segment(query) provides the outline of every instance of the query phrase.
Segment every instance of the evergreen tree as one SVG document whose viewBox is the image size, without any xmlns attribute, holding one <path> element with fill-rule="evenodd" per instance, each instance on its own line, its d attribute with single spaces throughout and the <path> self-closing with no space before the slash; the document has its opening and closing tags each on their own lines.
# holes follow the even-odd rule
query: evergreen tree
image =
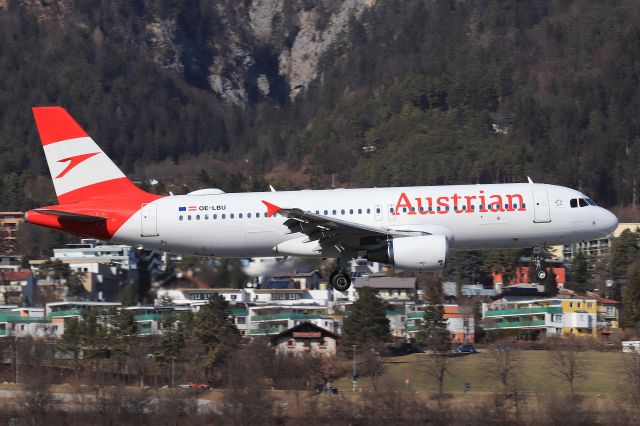
<svg viewBox="0 0 640 426">
<path fill-rule="evenodd" d="M 581 293 L 585 292 L 587 288 L 587 282 L 590 277 L 587 258 L 583 251 L 578 251 L 574 257 L 572 264 L 572 281 L 574 284 L 574 290 Z"/>
<path fill-rule="evenodd" d="M 638 244 L 638 233 L 625 229 L 613 242 L 611 248 L 611 275 L 614 280 L 616 280 L 627 277 L 629 266 L 634 262 L 638 260 L 639 249 Z"/>
<path fill-rule="evenodd" d="M 444 308 L 440 305 L 429 303 L 424 310 L 424 318 L 422 324 L 421 331 L 417 334 L 416 339 L 417 343 L 426 350 L 436 353 L 443 353 L 448 352 L 451 348 L 451 343 L 450 334 L 447 328 L 447 322 L 444 316 Z"/>
<path fill-rule="evenodd" d="M 640 267 L 637 263 L 631 266 L 628 282 L 624 286 L 622 292 L 622 303 L 623 305 L 621 323 L 622 327 L 635 327 L 640 321 Z"/>
<path fill-rule="evenodd" d="M 552 270 L 549 270 L 546 277 L 543 282 L 544 288 L 544 292 L 547 297 L 555 297 L 558 293 L 558 288 L 557 284 L 556 277 Z"/>
<path fill-rule="evenodd" d="M 227 312 L 229 307 L 224 298 L 218 295 L 209 299 L 208 303 L 200 307 L 193 320 L 193 335 L 196 340 L 203 345 L 206 351 L 205 368 L 209 369 L 223 361 L 232 348 L 240 341 L 240 334 Z"/>
<path fill-rule="evenodd" d="M 78 318 L 72 317 L 65 322 L 64 332 L 57 343 L 57 348 L 64 353 L 73 355 L 74 364 L 74 373 L 77 378 L 79 367 L 79 359 L 83 345 L 83 341 L 82 324 Z"/>
<path fill-rule="evenodd" d="M 386 315 L 387 303 L 379 297 L 376 290 L 370 287 L 363 287 L 358 290 L 358 299 L 349 307 L 344 319 L 342 343 L 346 350 L 350 350 L 351 345 L 359 345 L 361 348 L 364 344 L 375 346 L 381 343 L 390 341 L 391 337 L 389 320 Z"/>
</svg>

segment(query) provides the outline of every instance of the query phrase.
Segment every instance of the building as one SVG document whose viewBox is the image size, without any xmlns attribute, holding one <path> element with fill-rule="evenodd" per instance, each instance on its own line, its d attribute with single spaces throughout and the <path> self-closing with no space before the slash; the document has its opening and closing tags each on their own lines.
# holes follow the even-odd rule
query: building
<svg viewBox="0 0 640 426">
<path fill-rule="evenodd" d="M 482 303 L 482 326 L 488 333 L 504 332 L 508 334 L 512 334 L 524 339 L 535 339 L 539 337 L 552 335 L 561 336 L 571 335 L 580 336 L 596 336 L 598 331 L 597 324 L 598 304 L 596 298 L 576 296 L 572 297 L 540 298 L 527 299 L 506 297 L 501 300 L 491 303 Z"/>
<path fill-rule="evenodd" d="M 369 287 L 376 289 L 379 296 L 383 299 L 390 302 L 406 302 L 413 301 L 417 298 L 416 285 L 416 277 L 390 277 L 384 276 L 371 275 L 367 276 L 356 277 L 353 281 L 352 286 L 344 293 L 338 292 L 334 292 L 335 299 L 342 302 L 347 301 L 354 302 L 357 298 L 357 292 L 360 288 Z"/>
<path fill-rule="evenodd" d="M 278 334 L 303 322 L 309 322 L 335 333 L 339 334 L 340 324 L 333 316 L 329 315 L 327 306 L 297 305 L 271 305 L 257 305 L 248 307 L 249 314 L 247 318 L 247 334 L 253 336 L 266 336 Z"/>
<path fill-rule="evenodd" d="M 455 344 L 470 343 L 475 343 L 475 331 L 476 327 L 475 320 L 475 316 L 471 307 L 464 306 L 460 306 L 456 304 L 442 304 L 443 312 L 443 316 L 447 323 L 447 328 L 450 334 L 451 342 Z M 407 336 L 410 338 L 415 338 L 418 332 L 422 330 L 422 325 L 425 313 L 424 306 L 416 306 L 413 310 L 407 313 Z"/>
<path fill-rule="evenodd" d="M 494 289 L 498 291 L 507 286 L 522 284 L 529 284 L 529 281 L 531 258 L 523 257 L 518 260 L 512 275 L 507 283 L 504 282 L 504 274 L 499 272 L 492 272 L 492 274 Z M 550 259 L 545 259 L 545 266 L 547 271 L 553 273 L 557 284 L 562 287 L 566 281 L 566 270 L 562 261 Z"/>
<path fill-rule="evenodd" d="M 565 262 L 572 262 L 575 255 L 581 251 L 588 255 L 596 258 L 605 256 L 609 253 L 613 240 L 621 235 L 626 229 L 634 232 L 640 227 L 640 223 L 620 223 L 613 233 L 606 237 L 600 239 L 581 242 L 550 247 L 550 251 L 555 257 L 564 261 Z"/>
<path fill-rule="evenodd" d="M 33 273 L 29 270 L 23 271 L 25 270 L 8 271 L 0 270 L 0 304 L 31 304 L 33 297 L 32 293 L 35 279 Z"/>
<path fill-rule="evenodd" d="M 0 254 L 0 271 L 16 271 L 22 268 L 23 255 L 8 254 Z"/>
<path fill-rule="evenodd" d="M 313 270 L 315 271 L 308 272 L 288 274 L 273 276 L 271 280 L 277 281 L 281 281 L 290 282 L 294 286 L 291 288 L 295 288 L 307 290 L 319 290 L 321 282 L 323 279 L 322 275 L 317 270 Z M 326 283 L 325 288 L 326 290 Z"/>
<path fill-rule="evenodd" d="M 598 327 L 606 329 L 615 329 L 619 328 L 619 324 L 621 304 L 620 302 L 605 298 L 599 297 L 597 298 L 598 306 Z"/>
<path fill-rule="evenodd" d="M 156 304 L 164 303 L 169 300 L 175 305 L 189 305 L 200 302 L 205 302 L 215 296 L 220 295 L 229 303 L 243 303 L 247 301 L 249 296 L 244 289 L 235 289 L 223 288 L 217 289 L 205 287 L 207 288 L 162 288 L 157 290 Z"/>
<path fill-rule="evenodd" d="M 289 329 L 285 330 L 270 338 L 270 346 L 275 348 L 277 354 L 300 356 L 308 355 L 313 356 L 332 356 L 336 354 L 338 335 L 330 331 L 310 322 L 304 321 Z"/>
<path fill-rule="evenodd" d="M 24 212 L 0 212 L 0 250 L 11 254 L 14 250 L 16 241 L 15 234 L 24 219 Z"/>
</svg>

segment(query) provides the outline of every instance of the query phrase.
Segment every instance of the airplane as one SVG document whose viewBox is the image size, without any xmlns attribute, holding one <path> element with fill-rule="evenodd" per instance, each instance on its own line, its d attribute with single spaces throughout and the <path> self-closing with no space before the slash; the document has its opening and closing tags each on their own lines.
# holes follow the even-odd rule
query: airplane
<svg viewBox="0 0 640 426">
<path fill-rule="evenodd" d="M 454 250 L 504 248 L 534 248 L 534 262 L 539 280 L 547 275 L 541 264 L 541 247 L 591 240 L 608 236 L 619 225 L 616 216 L 579 191 L 564 187 L 533 182 L 519 183 L 314 190 L 226 193 L 219 189 L 201 189 L 185 195 L 157 195 L 143 191 L 132 183 L 62 106 L 33 107 L 33 112 L 59 204 L 32 209 L 25 214 L 26 222 L 82 236 L 155 250 L 214 257 L 252 257 L 287 256 L 337 258 L 337 269 L 331 274 L 330 283 L 337 291 L 346 291 L 352 282 L 346 270 L 349 260 L 360 257 L 390 265 L 399 270 L 423 271 L 444 269 L 449 251 Z"/>
</svg>

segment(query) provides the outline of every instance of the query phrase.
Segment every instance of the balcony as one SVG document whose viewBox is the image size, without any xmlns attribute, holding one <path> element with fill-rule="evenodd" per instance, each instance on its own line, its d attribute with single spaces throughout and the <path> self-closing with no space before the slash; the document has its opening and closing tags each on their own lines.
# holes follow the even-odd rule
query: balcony
<svg viewBox="0 0 640 426">
<path fill-rule="evenodd" d="M 55 318 L 71 316 L 80 316 L 82 312 L 81 311 L 80 309 L 70 309 L 68 310 L 63 310 L 50 312 L 48 316 L 50 318 Z"/>
<path fill-rule="evenodd" d="M 162 319 L 162 314 L 142 314 L 134 317 L 135 322 L 145 321 L 149 321 Z"/>
<path fill-rule="evenodd" d="M 252 335 L 264 335 L 277 334 L 285 330 L 287 328 L 285 327 L 268 327 L 266 328 L 261 328 L 253 329 L 249 330 L 249 334 Z"/>
<path fill-rule="evenodd" d="M 556 313 L 562 313 L 562 306 L 546 306 L 544 307 L 537 307 L 523 308 L 507 309 L 489 310 L 485 311 L 484 316 L 487 317 L 494 317 L 514 315 L 523 315 L 534 314 L 547 313 L 551 314 Z"/>
<path fill-rule="evenodd" d="M 263 321 L 284 320 L 312 319 L 319 319 L 322 315 L 315 313 L 309 314 L 299 313 L 283 313 L 279 314 L 259 315 L 251 318 L 252 323 L 253 322 Z"/>
<path fill-rule="evenodd" d="M 482 325 L 485 330 L 493 329 L 505 329 L 516 328 L 539 327 L 545 327 L 545 320 L 532 320 L 530 321 L 503 321 L 495 323 Z"/>
</svg>

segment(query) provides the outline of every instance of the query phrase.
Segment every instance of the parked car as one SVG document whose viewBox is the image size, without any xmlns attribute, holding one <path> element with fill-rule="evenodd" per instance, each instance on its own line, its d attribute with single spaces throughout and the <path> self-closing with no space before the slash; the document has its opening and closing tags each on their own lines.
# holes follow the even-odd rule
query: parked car
<svg viewBox="0 0 640 426">
<path fill-rule="evenodd" d="M 458 346 L 455 350 L 455 352 L 460 353 L 465 353 L 470 354 L 477 353 L 477 351 L 473 345 L 469 344 L 465 344 Z"/>
<path fill-rule="evenodd" d="M 178 385 L 178 388 L 185 389 L 201 389 L 207 390 L 211 388 L 210 384 L 202 383 L 187 382 L 186 384 L 182 384 Z"/>
<path fill-rule="evenodd" d="M 325 392 L 329 393 L 336 394 L 338 393 L 338 389 L 336 387 L 332 386 L 328 386 L 325 384 L 316 384 L 313 390 L 314 394 L 319 394 Z"/>
</svg>

